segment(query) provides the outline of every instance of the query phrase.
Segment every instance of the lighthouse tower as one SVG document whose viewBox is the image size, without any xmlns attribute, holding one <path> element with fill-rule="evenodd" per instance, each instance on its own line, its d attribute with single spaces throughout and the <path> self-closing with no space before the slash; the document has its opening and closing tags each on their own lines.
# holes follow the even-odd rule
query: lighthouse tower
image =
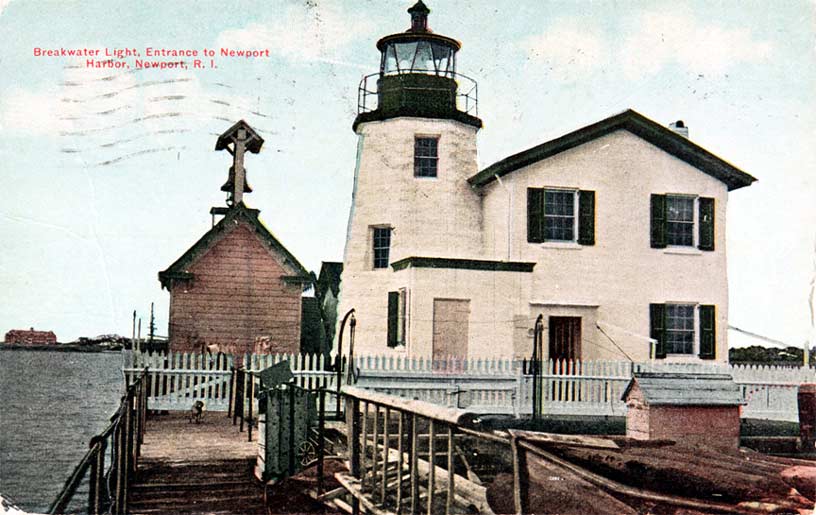
<svg viewBox="0 0 816 515">
<path fill-rule="evenodd" d="M 458 41 L 432 32 L 428 26 L 429 10 L 421 0 L 408 10 L 412 23 L 407 31 L 382 37 L 376 44 L 381 55 L 379 71 L 363 78 L 359 90 L 359 112 L 353 124 L 358 143 L 352 202 L 348 226 L 339 307 L 339 318 L 354 307 L 358 326 L 355 354 L 386 354 L 410 349 L 410 336 L 405 315 L 410 309 L 410 278 L 393 265 L 409 258 L 479 258 L 482 254 L 482 216 L 479 197 L 466 180 L 477 173 L 476 134 L 483 124 L 477 116 L 476 82 L 456 72 L 457 54 L 461 46 Z"/>
</svg>

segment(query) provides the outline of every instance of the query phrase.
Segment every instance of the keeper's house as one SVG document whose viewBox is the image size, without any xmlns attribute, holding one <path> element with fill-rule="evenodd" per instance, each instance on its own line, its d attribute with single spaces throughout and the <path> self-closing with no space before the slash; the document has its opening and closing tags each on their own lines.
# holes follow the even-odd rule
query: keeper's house
<svg viewBox="0 0 816 515">
<path fill-rule="evenodd" d="M 631 109 L 506 158 L 480 171 L 477 166 L 476 136 L 482 124 L 472 108 L 476 101 L 471 81 L 455 72 L 458 42 L 427 29 L 428 8 L 420 1 L 410 9 L 413 24 L 407 32 L 386 36 L 376 44 L 381 52 L 381 72 L 363 79 L 361 109 L 352 127 L 359 136 L 352 205 L 343 266 L 339 313 L 356 308 L 356 353 L 442 357 L 527 357 L 531 354 L 533 320 L 543 314 L 545 358 L 557 359 L 631 359 L 727 360 L 728 293 L 725 242 L 726 207 L 729 192 L 751 184 L 756 179 L 692 142 L 682 121 L 666 128 Z"/>
</svg>

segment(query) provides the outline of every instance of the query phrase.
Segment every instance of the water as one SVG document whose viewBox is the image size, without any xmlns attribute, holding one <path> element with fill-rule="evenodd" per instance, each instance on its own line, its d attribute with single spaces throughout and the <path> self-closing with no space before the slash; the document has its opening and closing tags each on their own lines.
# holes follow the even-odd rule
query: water
<svg viewBox="0 0 816 515">
<path fill-rule="evenodd" d="M 110 417 L 118 407 L 125 386 L 121 371 L 122 359 L 120 353 L 83 353 L 43 351 L 0 351 L 0 493 L 28 511 L 44 512 L 60 491 L 64 483 L 87 450 L 90 438 L 107 427 Z"/>
</svg>

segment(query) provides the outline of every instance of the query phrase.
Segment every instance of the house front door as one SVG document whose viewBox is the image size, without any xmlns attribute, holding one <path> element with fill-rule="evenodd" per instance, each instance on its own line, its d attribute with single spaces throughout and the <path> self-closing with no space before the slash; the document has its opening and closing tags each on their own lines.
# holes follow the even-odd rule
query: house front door
<svg viewBox="0 0 816 515">
<path fill-rule="evenodd" d="M 549 360 L 579 360 L 581 357 L 581 317 L 550 316 L 549 319 Z"/>
<path fill-rule="evenodd" d="M 448 368 L 441 364 L 457 360 L 462 361 L 467 358 L 470 307 L 469 306 L 470 300 L 452 299 L 434 299 L 433 310 L 433 360 L 440 363 L 440 367 Z"/>
</svg>

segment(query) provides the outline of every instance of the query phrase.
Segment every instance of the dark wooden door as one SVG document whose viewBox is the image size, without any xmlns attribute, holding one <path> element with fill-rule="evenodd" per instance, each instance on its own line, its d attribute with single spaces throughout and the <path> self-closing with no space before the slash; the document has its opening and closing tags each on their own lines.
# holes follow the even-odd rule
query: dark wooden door
<svg viewBox="0 0 816 515">
<path fill-rule="evenodd" d="M 552 316 L 549 319 L 549 360 L 579 360 L 581 357 L 581 317 L 574 317 Z"/>
</svg>

